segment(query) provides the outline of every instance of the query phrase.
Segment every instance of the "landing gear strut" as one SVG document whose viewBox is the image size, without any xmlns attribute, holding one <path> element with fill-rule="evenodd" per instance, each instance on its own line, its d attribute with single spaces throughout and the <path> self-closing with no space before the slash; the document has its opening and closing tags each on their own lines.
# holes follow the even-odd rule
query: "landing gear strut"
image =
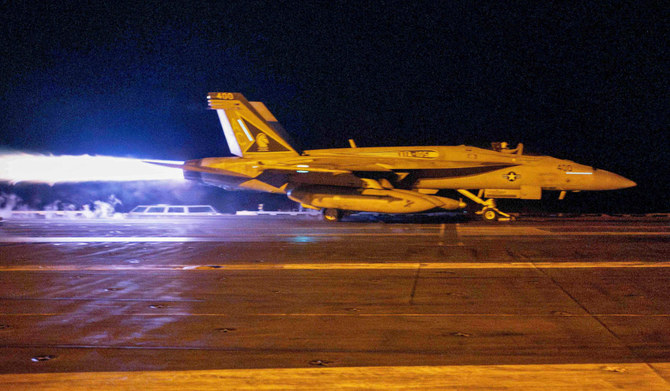
<svg viewBox="0 0 670 391">
<path fill-rule="evenodd" d="M 513 220 L 514 218 L 508 214 L 501 211 L 496 207 L 495 200 L 493 199 L 484 200 L 478 196 L 464 189 L 458 189 L 457 191 L 461 194 L 483 206 L 482 210 L 475 213 L 481 216 L 483 220 L 490 221 Z"/>
<path fill-rule="evenodd" d="M 338 221 L 342 218 L 344 214 L 342 210 L 337 209 L 333 208 L 326 208 L 322 210 L 322 216 L 325 221 L 329 221 L 334 222 Z"/>
</svg>

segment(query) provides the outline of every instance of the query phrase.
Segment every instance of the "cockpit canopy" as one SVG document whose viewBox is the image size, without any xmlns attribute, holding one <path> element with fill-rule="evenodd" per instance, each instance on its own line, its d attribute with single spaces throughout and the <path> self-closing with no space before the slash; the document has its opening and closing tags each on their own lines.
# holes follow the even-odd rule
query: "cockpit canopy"
<svg viewBox="0 0 670 391">
<path fill-rule="evenodd" d="M 504 142 L 492 142 L 491 145 L 492 149 L 497 152 L 512 154 L 521 155 L 523 154 L 523 145 L 522 143 L 518 143 L 516 148 L 513 149 L 509 148 L 509 147 L 508 143 L 503 141 Z"/>
</svg>

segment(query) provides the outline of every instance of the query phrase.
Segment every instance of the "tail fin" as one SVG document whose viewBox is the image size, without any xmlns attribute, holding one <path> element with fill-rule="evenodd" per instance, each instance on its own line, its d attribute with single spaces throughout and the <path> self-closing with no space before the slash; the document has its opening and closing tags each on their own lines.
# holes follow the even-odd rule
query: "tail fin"
<svg viewBox="0 0 670 391">
<path fill-rule="evenodd" d="M 276 119 L 262 102 L 250 102 L 240 93 L 216 92 L 209 92 L 208 97 L 209 108 L 217 111 L 229 148 L 232 154 L 242 157 L 252 156 L 256 154 L 276 153 L 291 156 L 297 156 L 298 152 L 286 141 L 287 135 Z"/>
</svg>

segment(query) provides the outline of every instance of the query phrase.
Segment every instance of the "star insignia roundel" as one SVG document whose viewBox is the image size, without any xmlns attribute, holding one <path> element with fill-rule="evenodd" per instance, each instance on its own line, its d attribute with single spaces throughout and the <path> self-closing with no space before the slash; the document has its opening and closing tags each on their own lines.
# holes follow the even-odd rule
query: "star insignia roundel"
<svg viewBox="0 0 670 391">
<path fill-rule="evenodd" d="M 520 175 L 516 174 L 516 173 L 512 171 L 503 176 L 508 180 L 508 181 L 513 182 L 519 179 Z"/>
</svg>

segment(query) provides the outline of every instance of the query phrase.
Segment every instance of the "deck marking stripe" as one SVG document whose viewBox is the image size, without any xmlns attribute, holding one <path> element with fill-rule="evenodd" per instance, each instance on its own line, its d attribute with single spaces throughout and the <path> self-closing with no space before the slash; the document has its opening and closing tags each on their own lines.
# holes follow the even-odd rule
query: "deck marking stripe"
<svg viewBox="0 0 670 391">
<path fill-rule="evenodd" d="M 22 390 L 45 389 L 91 390 L 146 389 L 148 384 L 153 389 L 188 389 L 209 390 L 232 389 L 238 390 L 279 389 L 309 390 L 316 389 L 339 389 L 398 390 L 412 389 L 435 390 L 487 389 L 536 391 L 549 389 L 572 390 L 667 390 L 670 384 L 660 373 L 667 373 L 670 363 L 660 362 L 651 364 L 641 363 L 534 364 L 495 365 L 412 366 L 340 367 L 245 369 L 234 369 L 163 371 L 41 373 L 0 374 L 0 385 L 3 389 Z"/>
</svg>

